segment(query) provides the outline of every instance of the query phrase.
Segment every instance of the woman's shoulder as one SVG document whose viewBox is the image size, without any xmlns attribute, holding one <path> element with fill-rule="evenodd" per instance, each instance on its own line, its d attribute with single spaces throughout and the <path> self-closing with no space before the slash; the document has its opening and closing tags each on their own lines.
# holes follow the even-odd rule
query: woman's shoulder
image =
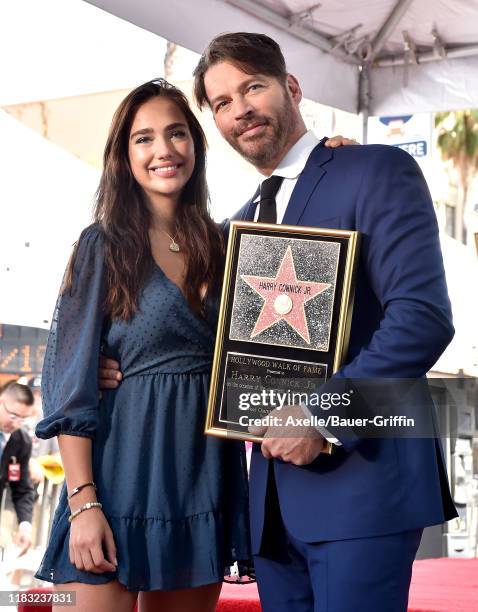
<svg viewBox="0 0 478 612">
<path fill-rule="evenodd" d="M 104 231 L 100 223 L 96 222 L 83 229 L 79 237 L 78 241 L 79 243 L 98 242 L 98 241 L 103 242 L 104 238 Z"/>
<path fill-rule="evenodd" d="M 82 230 L 76 244 L 76 251 L 82 259 L 89 256 L 89 254 L 94 254 L 97 256 L 104 256 L 104 236 L 105 238 L 104 230 L 100 223 L 93 223 Z"/>
<path fill-rule="evenodd" d="M 74 246 L 70 262 L 70 266 L 72 265 L 75 272 L 79 273 L 80 270 L 86 271 L 97 268 L 99 263 L 104 261 L 104 231 L 99 223 L 93 223 L 82 230 Z"/>
</svg>

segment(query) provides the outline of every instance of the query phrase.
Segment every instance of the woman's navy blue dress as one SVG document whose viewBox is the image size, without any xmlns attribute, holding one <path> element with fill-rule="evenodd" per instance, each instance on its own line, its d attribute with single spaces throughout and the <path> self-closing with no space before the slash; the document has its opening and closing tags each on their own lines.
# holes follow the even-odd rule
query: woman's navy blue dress
<svg viewBox="0 0 478 612">
<path fill-rule="evenodd" d="M 64 433 L 93 438 L 93 471 L 98 497 L 115 539 L 118 567 L 116 572 L 98 574 L 77 570 L 69 559 L 69 509 L 64 485 L 54 519 L 50 540 L 36 577 L 55 583 L 75 581 L 98 584 L 117 579 L 131 591 L 188 588 L 221 581 L 227 566 L 250 557 L 247 506 L 247 476 L 243 443 L 203 435 L 218 306 L 210 304 L 206 318 L 200 318 L 191 311 L 180 289 L 156 265 L 140 296 L 139 310 L 129 322 L 105 319 L 102 306 L 105 292 L 103 238 L 98 224 L 86 229 L 80 238 L 73 274 L 72 289 L 59 297 L 47 346 L 42 378 L 44 419 L 37 425 L 36 435 L 44 439 Z M 124 377 L 117 390 L 104 391 L 100 401 L 98 390 L 98 361 L 100 350 L 119 361 Z"/>
</svg>

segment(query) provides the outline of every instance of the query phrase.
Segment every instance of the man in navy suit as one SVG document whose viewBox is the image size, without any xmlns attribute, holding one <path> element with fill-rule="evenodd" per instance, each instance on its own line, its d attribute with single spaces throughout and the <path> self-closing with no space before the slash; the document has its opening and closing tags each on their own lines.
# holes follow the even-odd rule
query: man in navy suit
<svg viewBox="0 0 478 612">
<path fill-rule="evenodd" d="M 431 368 L 454 335 L 434 209 L 420 169 L 408 154 L 396 148 L 375 145 L 328 148 L 306 128 L 298 107 L 302 96 L 298 81 L 288 73 L 279 46 L 265 35 L 236 32 L 215 38 L 204 52 L 195 71 L 195 95 L 200 107 L 210 106 L 218 129 L 231 146 L 260 172 L 260 188 L 234 218 L 361 231 L 362 241 L 349 349 L 344 366 L 324 385 L 340 389 L 348 381 L 383 379 L 420 379 Z M 437 439 L 388 438 L 362 439 L 352 431 L 310 429 L 301 436 L 265 427 L 257 432 L 266 435 L 262 445 L 254 444 L 250 478 L 252 543 L 262 607 L 265 612 L 406 612 L 412 565 L 424 527 L 456 517 L 449 491 L 441 447 Z M 114 361 L 104 360 L 100 372 L 103 387 L 115 387 L 120 378 Z M 335 444 L 335 453 L 318 457 L 326 438 Z M 283 409 L 294 415 L 304 415 L 300 406 Z M 420 409 L 433 411 L 426 399 Z"/>
<path fill-rule="evenodd" d="M 299 82 L 287 72 L 279 46 L 265 35 L 246 33 L 220 35 L 207 46 L 195 71 L 195 96 L 200 107 L 210 106 L 217 126 L 226 141 L 260 172 L 261 188 L 234 218 L 361 231 L 362 241 L 349 349 L 345 364 L 326 385 L 344 389 L 340 379 L 418 379 L 426 375 L 454 335 L 434 210 L 424 178 L 413 158 L 398 148 L 376 145 L 327 148 L 305 126 L 298 107 L 302 96 Z M 254 445 L 250 474 L 252 543 L 262 605 L 264 612 L 406 612 L 412 564 L 425 526 L 437 524 L 456 516 L 449 491 L 441 447 L 437 439 L 388 438 L 362 439 L 354 433 L 312 429 L 301 436 L 284 437 L 278 429 L 264 427 L 258 432 L 266 436 L 261 445 Z M 270 209 L 262 211 L 261 191 L 270 176 L 275 183 Z M 332 456 L 319 455 L 326 437 L 337 446 Z M 287 408 L 291 415 L 300 414 L 302 407 Z M 422 410 L 433 410 L 425 398 Z"/>
</svg>

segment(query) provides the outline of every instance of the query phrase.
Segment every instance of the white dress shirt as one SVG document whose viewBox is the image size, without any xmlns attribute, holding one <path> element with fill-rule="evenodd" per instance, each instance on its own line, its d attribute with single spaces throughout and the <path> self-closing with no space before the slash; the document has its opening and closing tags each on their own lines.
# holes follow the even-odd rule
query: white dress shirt
<svg viewBox="0 0 478 612">
<path fill-rule="evenodd" d="M 312 150 L 317 146 L 319 140 L 312 131 L 307 131 L 293 146 L 275 169 L 272 174 L 285 177 L 276 196 L 277 223 L 281 224 L 288 204 L 294 188 L 300 175 L 304 169 Z M 256 222 L 259 214 L 259 206 L 256 207 L 254 219 Z M 261 176 L 260 184 L 269 177 Z M 260 193 L 254 201 L 259 203 L 260 197 Z"/>
<path fill-rule="evenodd" d="M 6 445 L 10 438 L 11 434 L 12 433 L 3 432 L 2 430 L 1 434 L 0 449 L 1 450 L 0 457 L 3 453 L 3 451 Z"/>
<path fill-rule="evenodd" d="M 313 132 L 309 130 L 295 143 L 271 174 L 279 176 L 284 178 L 276 197 L 277 223 L 282 223 L 288 204 L 294 188 L 300 175 L 303 171 L 310 155 L 313 149 L 319 144 L 319 140 Z M 340 441 L 329 433 L 325 428 L 318 426 L 316 428 L 327 441 L 337 445 L 341 445 Z M 259 207 L 257 204 L 260 200 L 260 193 L 255 200 L 256 206 L 254 217 L 254 221 L 257 221 L 259 213 Z M 307 417 L 311 418 L 312 414 L 306 406 L 302 404 L 301 406 Z M 269 177 L 261 176 L 260 184 Z"/>
</svg>

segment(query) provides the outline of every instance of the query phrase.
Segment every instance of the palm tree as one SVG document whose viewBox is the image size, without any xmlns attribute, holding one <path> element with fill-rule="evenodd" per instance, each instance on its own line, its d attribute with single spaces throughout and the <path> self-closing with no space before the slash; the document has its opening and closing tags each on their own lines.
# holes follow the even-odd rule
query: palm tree
<svg viewBox="0 0 478 612">
<path fill-rule="evenodd" d="M 458 111 L 439 113 L 435 114 L 435 127 L 439 129 L 437 144 L 444 160 L 452 160 L 454 166 L 458 173 L 460 192 L 455 213 L 455 237 L 460 241 L 464 242 L 464 215 L 469 188 L 473 179 L 474 173 L 478 168 L 478 110 L 463 110 Z"/>
</svg>

